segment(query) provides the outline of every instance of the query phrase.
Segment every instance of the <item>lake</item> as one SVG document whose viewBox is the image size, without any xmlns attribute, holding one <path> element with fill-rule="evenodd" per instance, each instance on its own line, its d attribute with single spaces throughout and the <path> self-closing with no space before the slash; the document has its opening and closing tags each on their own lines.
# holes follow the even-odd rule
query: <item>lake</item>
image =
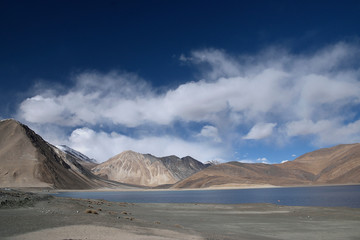
<svg viewBox="0 0 360 240">
<path fill-rule="evenodd" d="M 290 187 L 276 188 L 242 189 L 216 190 L 190 190 L 168 191 L 164 190 L 160 191 L 120 191 L 98 192 L 62 192 L 56 193 L 56 196 L 63 197 L 90 199 L 102 199 L 110 201 L 138 203 L 204 203 L 227 204 L 256 203 L 270 203 L 282 205 L 297 206 L 312 206 L 335 207 L 346 206 L 344 207 L 360 208 L 360 185 L 348 185 L 346 186 L 329 186 L 307 187 Z"/>
</svg>

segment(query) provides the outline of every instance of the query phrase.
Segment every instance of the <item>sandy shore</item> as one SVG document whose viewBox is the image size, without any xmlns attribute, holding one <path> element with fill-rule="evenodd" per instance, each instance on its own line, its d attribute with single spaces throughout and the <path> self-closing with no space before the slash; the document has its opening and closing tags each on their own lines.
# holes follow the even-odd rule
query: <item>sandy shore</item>
<svg viewBox="0 0 360 240">
<path fill-rule="evenodd" d="M 233 205 L 211 204 L 138 204 L 111 202 L 100 200 L 85 200 L 51 197 L 35 194 L 24 194 L 15 192 L 9 195 L 9 191 L 1 191 L 0 196 L 1 203 L 0 212 L 0 239 L 135 239 L 357 239 L 360 234 L 360 209 L 342 208 L 299 207 L 280 206 L 269 204 L 245 204 Z"/>
<path fill-rule="evenodd" d="M 223 189 L 221 190 L 232 189 L 247 189 L 268 188 L 278 188 L 282 186 L 278 186 L 266 184 L 225 184 L 221 185 L 215 185 L 210 187 L 204 188 L 149 188 L 141 187 L 135 188 L 137 187 L 127 188 L 100 188 L 94 189 L 74 190 L 70 189 L 68 190 L 64 189 L 60 190 L 46 190 L 53 193 L 60 192 L 103 192 L 120 191 L 118 192 L 124 191 L 128 192 L 129 191 L 189 191 L 216 190 Z M 34 189 L 34 192 L 41 192 L 41 190 L 38 190 Z"/>
<path fill-rule="evenodd" d="M 82 190 L 62 189 L 64 190 L 59 189 L 55 190 L 56 189 L 47 189 L 45 192 L 49 192 L 53 193 L 60 192 L 112 192 L 116 191 L 120 192 L 143 191 L 196 191 L 219 190 L 225 190 L 244 189 L 248 189 L 271 188 L 282 188 L 305 187 L 316 187 L 339 186 L 347 186 L 360 185 L 358 184 L 340 184 L 306 185 L 299 185 L 279 186 L 267 184 L 225 184 L 221 185 L 215 185 L 210 187 L 204 188 L 145 188 L 137 187 L 139 188 L 134 187 L 130 188 L 106 188 L 88 189 Z M 44 192 L 42 189 L 32 189 L 33 192 L 40 192 L 38 193 Z"/>
</svg>

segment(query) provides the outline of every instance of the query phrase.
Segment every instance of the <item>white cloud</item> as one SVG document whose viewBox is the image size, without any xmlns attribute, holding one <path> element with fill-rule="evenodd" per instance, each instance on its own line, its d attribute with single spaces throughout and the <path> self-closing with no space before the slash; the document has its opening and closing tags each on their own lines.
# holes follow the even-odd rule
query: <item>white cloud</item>
<svg viewBox="0 0 360 240">
<path fill-rule="evenodd" d="M 259 158 L 255 161 L 259 162 L 264 163 L 269 163 L 267 158 L 263 157 L 261 158 Z"/>
<path fill-rule="evenodd" d="M 268 137 L 272 134 L 273 130 L 273 128 L 278 124 L 274 123 L 259 123 L 252 127 L 251 129 L 247 135 L 242 138 L 245 139 L 252 139 L 256 140 L 261 139 Z"/>
<path fill-rule="evenodd" d="M 187 57 L 183 54 L 181 54 L 179 58 L 180 61 L 183 62 L 187 62 L 192 61 L 192 58 L 191 57 Z"/>
<path fill-rule="evenodd" d="M 81 74 L 75 78 L 75 85 L 64 92 L 51 91 L 44 89 L 34 96 L 22 102 L 19 113 L 22 118 L 30 122 L 45 123 L 55 123 L 61 125 L 80 126 L 84 124 L 98 124 L 105 121 L 111 122 L 129 127 L 135 127 L 149 123 L 167 125 L 177 120 L 216 123 L 220 121 L 222 111 L 229 111 L 228 120 L 238 121 L 234 124 L 251 123 L 256 124 L 270 118 L 283 122 L 290 120 L 315 119 L 328 119 L 338 115 L 347 106 L 360 104 L 360 92 L 359 73 L 358 69 L 343 69 L 335 70 L 342 60 L 346 61 L 348 56 L 352 56 L 353 47 L 345 44 L 340 44 L 326 48 L 310 56 L 301 56 L 291 55 L 285 52 L 280 52 L 280 56 L 273 52 L 254 57 L 252 61 L 236 59 L 219 50 L 207 50 L 193 52 L 191 58 L 194 63 L 207 63 L 212 67 L 205 74 L 210 73 L 217 77 L 183 84 L 162 94 L 156 94 L 147 83 L 134 74 L 112 72 L 108 74 L 102 74 L 94 72 Z M 329 67 L 323 61 L 329 61 Z"/>
<path fill-rule="evenodd" d="M 245 163 L 256 163 L 256 161 L 249 159 L 241 159 L 243 160 L 238 160 L 238 162 Z"/>
<path fill-rule="evenodd" d="M 149 136 L 137 139 L 113 132 L 109 134 L 101 131 L 97 132 L 88 128 L 78 128 L 72 132 L 66 144 L 92 158 L 94 158 L 102 162 L 115 155 L 126 150 L 131 150 L 142 153 L 150 153 L 159 157 L 171 155 L 176 155 L 180 157 L 188 156 L 189 155 L 200 161 L 204 162 L 216 159 L 217 157 L 222 155 L 221 149 L 207 145 L 204 143 L 188 142 L 178 138 L 170 136 L 163 136 L 159 137 Z"/>
<path fill-rule="evenodd" d="M 209 138 L 213 141 L 217 142 L 221 142 L 221 138 L 219 137 L 218 130 L 216 127 L 208 125 L 207 125 L 203 127 L 201 131 L 198 135 L 198 136 L 202 137 Z"/>
<path fill-rule="evenodd" d="M 281 163 L 284 163 L 290 161 L 288 160 L 285 160 L 281 161 Z"/>
<path fill-rule="evenodd" d="M 293 154 L 290 156 L 295 157 L 298 155 Z"/>
<path fill-rule="evenodd" d="M 46 123 L 51 122 L 56 123 L 60 122 L 66 124 L 66 120 L 69 120 L 63 118 L 62 115 L 63 112 L 66 111 L 66 106 L 62 105 L 56 98 L 50 98 L 44 97 L 40 95 L 37 95 L 28 99 L 21 104 L 20 108 L 23 112 L 24 116 L 25 116 L 27 121 L 38 123 Z M 68 124 L 74 124 L 71 120 Z"/>
<path fill-rule="evenodd" d="M 289 122 L 286 127 L 287 127 L 287 134 L 290 136 L 297 136 L 302 135 L 317 134 L 323 132 L 328 130 L 326 129 L 332 129 L 334 125 L 336 125 L 337 124 L 333 121 L 327 120 L 321 120 L 315 123 L 311 120 L 305 120 L 304 118 L 304 120 Z"/>
<path fill-rule="evenodd" d="M 206 73 L 205 77 L 209 80 L 217 80 L 220 78 L 227 77 L 225 78 L 240 76 L 241 74 L 241 66 L 236 59 L 234 59 L 230 56 L 225 53 L 224 51 L 215 49 L 204 49 L 206 50 L 196 51 L 192 52 L 191 57 L 186 58 L 187 61 L 191 61 L 196 64 L 206 64 L 211 68 L 206 68 Z"/>
<path fill-rule="evenodd" d="M 313 141 L 314 144 L 320 146 L 344 143 L 344 144 L 358 142 L 360 139 L 360 120 L 344 124 L 337 119 L 333 119 L 329 120 L 322 120 L 315 122 L 308 120 L 303 120 L 291 122 L 287 124 L 286 128 L 288 136 L 301 136 L 312 135 L 314 136 Z"/>
<path fill-rule="evenodd" d="M 243 159 L 238 161 L 238 162 L 245 163 L 260 163 L 269 164 L 269 162 L 267 158 L 263 157 L 259 158 L 258 158 L 254 160 L 252 159 Z"/>
<path fill-rule="evenodd" d="M 106 121 L 131 126 L 137 126 L 143 123 L 146 119 L 139 117 L 142 113 L 140 108 L 149 96 L 152 95 L 151 88 L 142 80 L 135 75 L 124 73 L 111 72 L 107 74 L 102 74 L 94 72 L 86 72 L 75 77 L 75 85 L 64 92 L 52 91 L 48 89 L 37 89 L 37 95 L 27 99 L 20 104 L 19 116 L 29 122 L 36 123 L 49 123 L 64 126 L 80 126 L 86 124 L 97 124 Z"/>
<path fill-rule="evenodd" d="M 221 140 L 224 152 L 235 140 L 242 141 L 250 139 L 257 140 L 271 137 L 274 141 L 310 135 L 314 136 L 314 143 L 319 145 L 354 142 L 360 142 L 360 123 L 357 116 L 360 103 L 360 72 L 359 63 L 360 49 L 358 45 L 340 42 L 306 55 L 294 55 L 283 49 L 270 48 L 253 56 L 231 56 L 222 50 L 210 49 L 195 51 L 188 56 L 181 55 L 180 60 L 198 66 L 203 72 L 202 80 L 184 83 L 175 88 L 164 91 L 157 91 L 135 74 L 112 72 L 105 74 L 94 72 L 86 72 L 75 77 L 73 86 L 59 90 L 48 87 L 39 88 L 33 95 L 21 103 L 18 113 L 18 119 L 34 124 L 51 124 L 63 127 L 79 128 L 85 126 L 96 129 L 101 124 L 134 129 L 145 126 L 170 126 L 175 122 L 181 122 L 185 128 L 193 122 L 201 125 L 202 129 L 198 136 Z M 130 139 L 133 145 L 124 145 L 133 149 L 152 136 L 140 135 L 138 140 Z M 157 143 L 160 139 L 182 141 L 178 134 L 157 136 Z M 180 152 L 181 146 L 192 148 L 182 142 L 175 152 Z M 100 131 L 95 136 L 103 136 Z M 119 139 L 117 136 L 110 139 Z M 164 140 L 165 145 L 170 144 Z"/>
</svg>

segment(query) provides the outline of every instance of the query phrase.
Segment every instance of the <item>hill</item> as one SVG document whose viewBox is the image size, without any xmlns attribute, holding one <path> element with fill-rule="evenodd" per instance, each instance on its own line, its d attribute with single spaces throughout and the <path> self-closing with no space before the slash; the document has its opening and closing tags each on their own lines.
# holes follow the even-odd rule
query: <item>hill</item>
<svg viewBox="0 0 360 240">
<path fill-rule="evenodd" d="M 330 148 L 326 148 L 305 154 L 292 161 L 279 164 L 254 164 L 235 162 L 231 162 L 213 166 L 195 174 L 190 177 L 179 182 L 172 187 L 177 188 L 199 188 L 229 186 L 256 185 L 273 185 L 278 186 L 301 185 L 338 184 L 356 184 L 360 183 L 360 144 L 350 144 L 346 145 L 340 145 Z"/>
<path fill-rule="evenodd" d="M 48 143 L 27 126 L 12 119 L 0 121 L 0 187 L 14 187 L 18 188 L 31 187 L 65 189 L 84 189 L 117 186 L 120 184 L 100 179 L 78 163 L 76 158 L 65 153 Z"/>
<path fill-rule="evenodd" d="M 181 159 L 175 156 L 171 156 L 159 158 L 149 154 L 142 154 L 131 151 L 125 151 L 111 158 L 107 161 L 98 165 L 92 169 L 93 173 L 101 177 L 111 180 L 131 184 L 153 187 L 161 185 L 165 185 L 174 184 L 179 181 L 188 177 L 197 172 L 202 170 L 208 166 L 190 157 L 181 158 Z"/>
<path fill-rule="evenodd" d="M 287 162 L 280 165 L 285 169 L 299 169 L 307 172 L 313 175 L 312 182 L 319 184 L 337 184 L 360 183 L 360 143 L 354 144 L 345 144 L 339 145 L 329 148 L 320 149 L 303 155 L 291 162 Z"/>
</svg>

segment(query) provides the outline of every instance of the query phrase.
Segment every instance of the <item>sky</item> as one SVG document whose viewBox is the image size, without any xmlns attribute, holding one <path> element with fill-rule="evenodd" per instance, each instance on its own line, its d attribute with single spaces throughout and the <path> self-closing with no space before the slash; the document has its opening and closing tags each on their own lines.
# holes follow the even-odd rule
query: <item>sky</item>
<svg viewBox="0 0 360 240">
<path fill-rule="evenodd" d="M 158 0 L 140 1 L 40 1 L 0 0 L 0 119 L 14 118 L 32 128 L 46 140 L 55 145 L 64 144 L 102 162 L 126 149 L 158 156 L 176 155 L 182 157 L 189 155 L 203 162 L 214 160 L 222 162 L 237 161 L 252 163 L 279 163 L 292 160 L 303 154 L 323 147 L 360 142 L 360 1 L 341 1 L 232 1 L 228 0 L 218 1 L 162 1 Z"/>
</svg>

